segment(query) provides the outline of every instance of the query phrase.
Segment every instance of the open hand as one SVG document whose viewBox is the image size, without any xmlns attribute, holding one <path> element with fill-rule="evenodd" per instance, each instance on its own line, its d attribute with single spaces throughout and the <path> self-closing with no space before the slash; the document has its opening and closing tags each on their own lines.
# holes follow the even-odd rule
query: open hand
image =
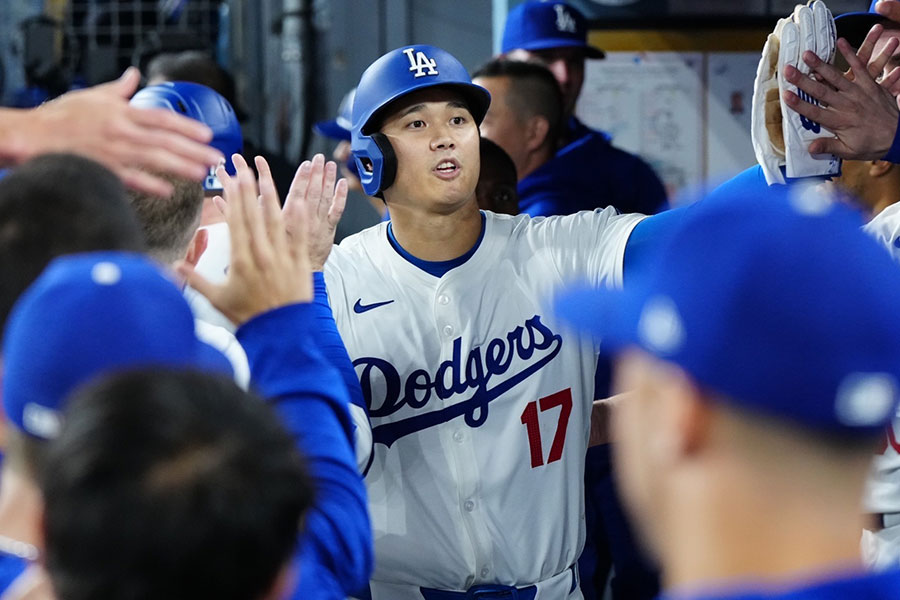
<svg viewBox="0 0 900 600">
<path fill-rule="evenodd" d="M 314 271 L 322 271 L 334 241 L 335 231 L 344 209 L 347 195 L 347 182 L 344 178 L 336 182 L 337 166 L 331 161 L 326 162 L 322 154 L 316 154 L 312 161 L 304 161 L 297 170 L 284 205 L 283 212 L 288 231 L 293 237 L 301 226 L 306 225 L 310 260 Z"/>
<path fill-rule="evenodd" d="M 788 106 L 805 117 L 824 126 L 835 134 L 835 138 L 819 138 L 808 147 L 811 154 L 833 154 L 845 159 L 868 160 L 882 158 L 891 147 L 900 116 L 895 94 L 900 88 L 900 69 L 896 69 L 878 82 L 868 68 L 845 39 L 838 39 L 838 49 L 850 66 L 852 76 L 847 76 L 832 65 L 825 63 L 813 53 L 807 51 L 802 58 L 819 80 L 808 77 L 792 66 L 785 67 L 784 77 L 822 105 L 818 107 L 789 91 L 784 93 L 784 99 Z M 874 60 L 881 61 L 885 52 L 893 52 L 897 47 L 897 41 L 893 40 Z M 876 26 L 867 38 L 880 34 L 880 26 Z"/>
<path fill-rule="evenodd" d="M 3 154 L 7 162 L 21 163 L 39 154 L 51 152 L 71 152 L 84 155 L 101 163 L 121 177 L 126 185 L 154 195 L 167 197 L 173 192 L 172 184 L 150 173 L 169 173 L 183 178 L 200 181 L 208 174 L 209 167 L 218 164 L 221 158 L 219 151 L 209 146 L 212 134 L 207 125 L 165 109 L 143 109 L 129 105 L 128 101 L 137 88 L 140 78 L 139 70 L 130 68 L 116 81 L 71 92 L 32 110 L 11 110 L 5 115 L 18 124 L 2 131 L 0 137 L 5 139 Z"/>
<path fill-rule="evenodd" d="M 267 162 L 261 157 L 256 157 L 256 164 L 261 174 L 259 190 L 253 171 L 239 154 L 232 157 L 236 170 L 236 177 L 230 177 L 221 166 L 216 173 L 223 185 L 224 198 L 216 197 L 214 201 L 226 217 L 231 239 L 231 251 L 230 264 L 225 281 L 220 285 L 213 284 L 197 273 L 191 264 L 182 261 L 175 267 L 179 274 L 195 289 L 209 300 L 213 306 L 239 326 L 257 315 L 282 306 L 311 301 L 313 297 L 313 283 L 307 243 L 306 206 L 298 207 L 294 215 L 296 229 L 288 235 Z"/>
</svg>

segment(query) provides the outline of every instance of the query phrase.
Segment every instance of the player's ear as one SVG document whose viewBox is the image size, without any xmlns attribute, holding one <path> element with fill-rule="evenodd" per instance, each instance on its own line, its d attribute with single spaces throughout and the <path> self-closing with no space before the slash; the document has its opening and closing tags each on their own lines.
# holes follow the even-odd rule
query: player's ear
<svg viewBox="0 0 900 600">
<path fill-rule="evenodd" d="M 894 166 L 892 162 L 881 160 L 875 160 L 870 162 L 869 175 L 872 177 L 880 177 L 889 173 Z"/>
<path fill-rule="evenodd" d="M 693 456 L 703 449 L 707 440 L 712 408 L 708 397 L 684 371 L 677 367 L 671 366 L 664 375 L 666 379 L 664 385 L 665 393 L 659 404 L 660 423 L 659 424 L 661 451 L 668 453 L 672 461 L 679 461 Z"/>
<path fill-rule="evenodd" d="M 185 262 L 191 265 L 196 266 L 201 256 L 207 247 L 208 243 L 208 231 L 204 228 L 198 228 L 191 240 L 184 258 Z"/>
<path fill-rule="evenodd" d="M 526 147 L 528 151 L 535 151 L 539 149 L 546 143 L 550 128 L 548 119 L 540 115 L 534 115 L 527 120 L 526 127 Z"/>
</svg>

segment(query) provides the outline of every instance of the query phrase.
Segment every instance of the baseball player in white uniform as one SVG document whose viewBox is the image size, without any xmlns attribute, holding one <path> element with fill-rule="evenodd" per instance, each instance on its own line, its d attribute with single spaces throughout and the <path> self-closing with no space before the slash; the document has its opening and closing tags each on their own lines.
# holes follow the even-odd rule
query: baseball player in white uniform
<svg viewBox="0 0 900 600">
<path fill-rule="evenodd" d="M 550 218 L 508 217 L 478 210 L 474 193 L 479 174 L 479 124 L 489 106 L 489 93 L 472 83 L 458 60 L 439 48 L 421 45 L 401 48 L 384 55 L 363 73 L 354 103 L 352 145 L 366 193 L 384 197 L 393 219 L 349 237 L 331 251 L 325 270 L 330 305 L 360 380 L 368 408 L 368 419 L 358 410 L 358 439 L 371 443 L 359 453 L 368 489 L 376 552 L 376 567 L 369 591 L 374 600 L 462 600 L 466 598 L 581 599 L 575 564 L 583 545 L 583 467 L 588 440 L 596 354 L 593 344 L 563 330 L 543 304 L 555 287 L 574 280 L 621 286 L 625 245 L 640 215 L 618 215 L 614 208 Z M 319 157 L 312 168 L 322 170 Z"/>
<path fill-rule="evenodd" d="M 864 532 L 862 542 L 863 559 L 870 566 L 879 570 L 900 566 L 900 414 L 898 414 L 891 425 L 886 429 L 882 443 L 874 460 L 864 499 L 864 510 L 872 514 L 872 529 Z M 900 204 L 893 204 L 885 209 L 862 228 L 886 247 L 896 261 L 900 263 Z"/>
</svg>

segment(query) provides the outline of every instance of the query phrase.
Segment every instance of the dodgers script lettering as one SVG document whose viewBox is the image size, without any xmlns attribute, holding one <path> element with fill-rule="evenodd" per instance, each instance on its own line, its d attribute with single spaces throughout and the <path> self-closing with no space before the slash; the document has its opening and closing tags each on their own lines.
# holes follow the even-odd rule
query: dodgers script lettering
<svg viewBox="0 0 900 600">
<path fill-rule="evenodd" d="M 452 358 L 440 364 L 433 374 L 424 369 L 413 370 L 404 380 L 392 363 L 379 357 L 361 357 L 354 361 L 373 424 L 380 418 L 388 417 L 405 407 L 424 410 L 434 397 L 444 400 L 475 390 L 468 399 L 438 410 L 425 411 L 402 420 L 375 425 L 372 430 L 374 442 L 389 446 L 402 437 L 463 416 L 470 427 L 479 427 L 487 420 L 489 403 L 496 399 L 541 369 L 558 354 L 562 345 L 561 337 L 541 322 L 540 316 L 536 315 L 508 333 L 505 337 L 493 339 L 485 345 L 473 348 L 464 359 L 462 355 L 462 338 L 456 338 L 453 343 Z M 384 388 L 376 398 L 375 389 Z M 375 381 L 383 382 L 382 386 L 373 385 Z M 496 380 L 505 375 L 501 382 Z"/>
</svg>

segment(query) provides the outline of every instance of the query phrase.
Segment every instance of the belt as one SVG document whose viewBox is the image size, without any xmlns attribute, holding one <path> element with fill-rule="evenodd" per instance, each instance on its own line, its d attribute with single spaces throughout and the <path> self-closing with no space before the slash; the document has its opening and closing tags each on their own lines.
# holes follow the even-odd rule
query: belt
<svg viewBox="0 0 900 600">
<path fill-rule="evenodd" d="M 464 592 L 448 591 L 429 588 L 419 588 L 424 600 L 534 600 L 537 592 L 537 585 L 518 588 L 511 586 L 487 584 L 474 586 Z"/>
<path fill-rule="evenodd" d="M 537 585 L 531 585 L 519 588 L 512 586 L 493 584 L 475 585 L 464 592 L 456 591 L 449 591 L 430 588 L 419 588 L 424 600 L 534 600 L 537 593 Z M 572 574 L 572 584 L 569 590 L 570 595 L 578 585 L 578 580 L 574 565 L 568 569 Z"/>
<path fill-rule="evenodd" d="M 875 530 L 881 530 L 891 528 L 900 525 L 900 513 L 875 513 L 870 515 L 870 523 L 872 523 Z"/>
</svg>

